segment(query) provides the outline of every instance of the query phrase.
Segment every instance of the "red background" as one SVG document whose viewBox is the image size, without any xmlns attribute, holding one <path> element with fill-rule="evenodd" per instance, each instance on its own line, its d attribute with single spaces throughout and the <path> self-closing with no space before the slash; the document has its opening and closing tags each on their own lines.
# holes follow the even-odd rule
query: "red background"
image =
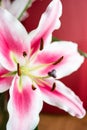
<svg viewBox="0 0 87 130">
<path fill-rule="evenodd" d="M 60 29 L 55 31 L 53 34 L 55 36 L 59 39 L 64 40 L 70 40 L 75 42 L 78 43 L 79 49 L 83 50 L 83 51 L 87 52 L 87 17 L 87 0 L 60 0 L 62 1 L 63 9 L 63 13 L 61 19 L 61 27 Z M 65 78 L 61 79 L 63 82 L 64 83 L 69 87 L 80 97 L 83 102 L 85 108 L 87 109 L 87 61 L 86 58 L 84 63 L 80 68 L 80 69 L 69 76 L 68 76 Z M 42 12 L 44 12 L 48 4 L 51 0 L 36 0 L 36 2 L 34 2 L 32 6 L 28 11 L 30 16 L 24 21 L 23 22 L 28 31 L 32 31 L 31 30 L 36 28 L 37 26 Z M 62 112 L 60 110 L 45 104 L 44 107 L 43 111 L 50 112 L 54 112 L 54 113 L 58 112 Z"/>
</svg>

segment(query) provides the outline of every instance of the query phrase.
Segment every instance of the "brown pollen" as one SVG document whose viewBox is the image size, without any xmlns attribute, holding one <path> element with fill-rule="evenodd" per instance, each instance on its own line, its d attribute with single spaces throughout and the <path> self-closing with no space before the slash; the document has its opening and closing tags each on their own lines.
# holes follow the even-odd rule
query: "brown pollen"
<svg viewBox="0 0 87 130">
<path fill-rule="evenodd" d="M 35 85 L 32 85 L 32 90 L 36 90 L 37 89 L 33 86 Z"/>
<path fill-rule="evenodd" d="M 61 57 L 56 61 L 52 64 L 55 65 L 59 63 L 63 60 L 64 56 Z"/>
<path fill-rule="evenodd" d="M 21 76 L 21 72 L 19 63 L 17 63 L 17 68 L 18 76 Z"/>
<path fill-rule="evenodd" d="M 23 54 L 24 57 L 28 56 L 27 55 L 26 51 L 24 51 Z"/>
<path fill-rule="evenodd" d="M 40 49 L 41 51 L 44 47 L 44 43 L 43 38 L 41 38 L 40 45 Z"/>
<path fill-rule="evenodd" d="M 51 91 L 54 91 L 56 87 L 56 83 L 54 81 Z"/>
</svg>

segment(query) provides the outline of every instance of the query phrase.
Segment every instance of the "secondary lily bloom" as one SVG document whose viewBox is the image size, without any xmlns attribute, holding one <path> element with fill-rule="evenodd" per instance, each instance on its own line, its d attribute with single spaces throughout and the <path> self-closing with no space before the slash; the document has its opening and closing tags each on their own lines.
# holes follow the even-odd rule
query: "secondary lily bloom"
<svg viewBox="0 0 87 130">
<path fill-rule="evenodd" d="M 30 7 L 35 0 L 12 0 L 14 1 L 8 0 L 1 0 L 1 6 L 9 11 L 17 18 L 19 18 L 19 17 L 24 9 Z M 26 11 L 23 15 L 22 19 L 25 19 L 28 15 L 28 14 Z"/>
<path fill-rule="evenodd" d="M 43 100 L 47 103 L 60 108 L 68 112 L 72 115 L 81 118 L 85 115 L 85 111 L 82 105 L 82 103 L 78 96 L 77 96 L 67 87 L 61 82 L 58 79 L 70 74 L 78 69 L 85 59 L 78 53 L 78 49 L 77 44 L 70 42 L 63 41 L 59 42 L 53 42 L 51 45 L 52 34 L 53 30 L 60 28 L 60 21 L 59 19 L 61 15 L 62 11 L 62 6 L 60 0 L 53 0 L 49 5 L 46 10 L 43 14 L 40 21 L 37 29 L 28 34 L 22 24 L 14 17 L 10 13 L 5 10 L 0 8 L 0 93 L 10 89 L 10 98 L 8 104 L 9 119 L 7 125 L 7 130 L 32 130 L 38 125 L 39 119 L 39 114 L 41 110 L 43 105 Z"/>
</svg>

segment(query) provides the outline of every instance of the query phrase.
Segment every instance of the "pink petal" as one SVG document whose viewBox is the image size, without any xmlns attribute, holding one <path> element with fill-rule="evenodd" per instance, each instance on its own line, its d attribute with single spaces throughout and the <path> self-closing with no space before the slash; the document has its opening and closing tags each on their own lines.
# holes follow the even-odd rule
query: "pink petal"
<svg viewBox="0 0 87 130">
<path fill-rule="evenodd" d="M 3 77 L 3 75 L 9 73 L 7 72 L 10 72 L 5 69 L 0 65 L 0 93 L 4 92 L 9 89 L 12 81 L 13 77 Z"/>
<path fill-rule="evenodd" d="M 16 76 L 13 81 L 12 84 L 10 91 L 10 99 L 8 104 L 8 108 L 9 116 L 10 114 L 9 120 L 7 124 L 7 130 L 31 130 L 36 129 L 34 128 L 38 125 L 39 119 L 39 114 L 42 108 L 42 103 L 43 105 L 41 95 L 38 89 L 34 90 L 32 88 L 32 81 L 28 78 L 30 77 L 21 77 L 21 80 L 20 77 Z M 23 88 L 20 88 L 21 87 Z"/>
<path fill-rule="evenodd" d="M 83 105 L 81 101 L 78 96 L 76 96 L 74 92 L 65 86 L 62 82 L 55 80 L 51 78 L 49 79 L 48 79 L 44 81 L 38 81 L 38 84 L 42 93 L 43 99 L 45 102 L 49 104 L 54 106 L 59 107 L 59 108 L 64 110 L 71 114 L 72 116 L 76 116 L 76 117 L 80 118 L 84 117 L 86 113 L 83 107 Z"/>
<path fill-rule="evenodd" d="M 59 42 L 55 42 L 51 44 L 41 51 L 40 50 L 36 56 L 36 58 L 32 60 L 32 66 L 34 63 L 34 65 L 33 69 L 34 68 L 37 66 L 38 66 L 38 68 L 35 73 L 35 69 L 34 72 L 34 73 L 38 74 L 42 76 L 44 76 L 49 75 L 47 74 L 53 70 L 57 71 L 56 72 L 56 78 L 61 78 L 70 74 L 75 71 L 80 67 L 84 60 L 84 59 L 78 52 L 78 48 L 77 44 L 76 44 L 72 42 L 65 41 L 61 41 Z"/>
<path fill-rule="evenodd" d="M 33 53 L 39 49 L 40 47 L 41 39 L 43 39 L 44 43 L 45 44 L 49 44 L 51 41 L 52 36 L 51 36 L 53 31 L 56 29 L 58 29 L 60 26 L 60 21 L 59 19 L 61 15 L 62 11 L 62 6 L 60 0 L 52 0 L 52 1 L 49 5 L 44 13 L 43 13 L 37 29 L 30 33 L 31 44 L 32 52 Z"/>
<path fill-rule="evenodd" d="M 14 57 L 23 57 L 23 53 L 25 50 L 26 54 L 29 50 L 29 48 L 26 41 L 25 41 L 27 37 L 27 33 L 25 29 L 19 21 L 8 12 L 5 10 L 0 8 L 0 61 L 1 63 L 6 69 L 11 70 L 16 69 L 17 66 L 15 65 L 15 61 L 13 57 L 11 56 L 13 55 L 17 55 Z"/>
</svg>

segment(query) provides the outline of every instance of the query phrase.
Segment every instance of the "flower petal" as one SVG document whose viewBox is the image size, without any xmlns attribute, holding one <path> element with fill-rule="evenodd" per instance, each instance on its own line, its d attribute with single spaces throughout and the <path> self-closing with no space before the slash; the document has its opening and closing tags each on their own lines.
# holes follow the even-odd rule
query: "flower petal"
<svg viewBox="0 0 87 130">
<path fill-rule="evenodd" d="M 3 75 L 9 72 L 10 71 L 8 71 L 5 69 L 0 65 L 0 93 L 4 92 L 9 89 L 12 81 L 13 77 L 3 77 Z"/>
<path fill-rule="evenodd" d="M 56 78 L 58 78 L 58 79 L 68 75 L 77 70 L 83 62 L 84 61 L 84 57 L 79 54 L 78 52 L 78 48 L 77 44 L 76 44 L 72 42 L 65 41 L 61 41 L 59 42 L 55 42 L 51 44 L 47 47 L 41 51 L 39 51 L 35 59 L 33 61 L 32 59 L 32 64 L 34 64 L 34 69 L 37 65 L 38 67 L 38 69 L 36 71 L 36 76 L 38 72 L 41 76 L 45 76 L 50 72 L 54 70 L 55 70 L 56 74 Z M 35 74 L 35 71 L 34 72 Z"/>
<path fill-rule="evenodd" d="M 29 46 L 28 46 L 26 41 L 27 35 L 27 33 L 25 29 L 19 21 L 8 12 L 5 10 L 1 8 L 0 9 L 0 62 L 6 69 L 11 70 L 12 70 L 17 67 L 15 64 L 15 60 L 13 59 L 15 59 L 13 55 L 16 55 L 16 57 L 23 57 L 23 52 L 26 51 L 26 54 L 29 50 Z"/>
<path fill-rule="evenodd" d="M 62 109 L 68 112 L 73 116 L 75 116 L 79 118 L 80 118 L 84 117 L 86 112 L 85 111 L 82 105 L 82 103 L 78 96 L 76 96 L 74 92 L 65 86 L 62 82 L 55 80 L 51 78 L 49 79 L 47 79 L 43 81 L 39 81 L 38 84 L 42 93 L 43 99 L 45 102 L 49 104 L 60 108 L 61 109 Z"/>
<path fill-rule="evenodd" d="M 16 76 L 13 81 L 12 84 L 10 91 L 10 99 L 8 105 L 8 111 L 10 115 L 9 120 L 7 124 L 7 130 L 20 130 L 18 129 L 25 130 L 31 130 L 36 129 L 34 128 L 38 125 L 39 119 L 39 112 L 41 111 L 42 107 L 42 99 L 40 94 L 40 90 L 39 92 L 38 88 L 35 90 L 32 89 L 32 83 L 30 79 L 28 78 L 30 77 L 21 77 L 21 78 L 17 76 Z M 20 84 L 20 80 L 21 80 L 22 80 L 21 82 Z M 22 89 L 19 88 L 22 87 Z M 21 84 L 22 86 L 19 85 Z"/>
<path fill-rule="evenodd" d="M 51 41 L 52 36 L 51 36 L 53 31 L 56 29 L 58 29 L 60 26 L 60 21 L 59 19 L 61 15 L 62 11 L 62 6 L 60 0 L 52 0 L 52 1 L 49 5 L 44 13 L 43 13 L 37 29 L 30 33 L 29 35 L 31 40 L 30 39 L 31 43 L 32 53 L 33 53 L 39 49 L 40 48 L 41 40 L 42 39 L 44 43 L 45 44 L 49 44 Z"/>
</svg>

